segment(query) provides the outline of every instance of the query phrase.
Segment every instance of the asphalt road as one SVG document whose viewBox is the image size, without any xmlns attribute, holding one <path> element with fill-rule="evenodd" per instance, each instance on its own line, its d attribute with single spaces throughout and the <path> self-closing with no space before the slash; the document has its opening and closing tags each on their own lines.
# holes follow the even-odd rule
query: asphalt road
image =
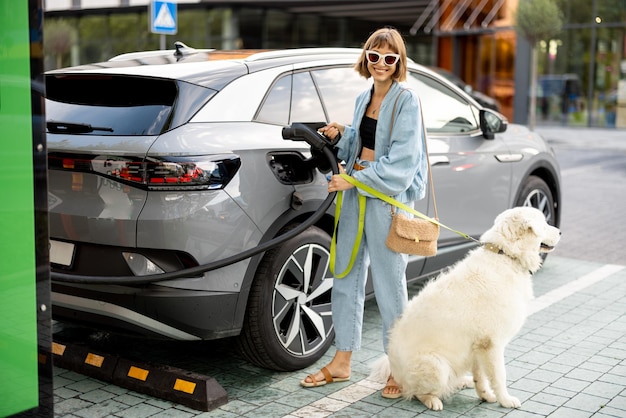
<svg viewBox="0 0 626 418">
<path fill-rule="evenodd" d="M 543 135 L 553 147 L 561 168 L 563 197 L 562 202 L 562 239 L 555 253 L 559 256 L 583 260 L 619 264 L 626 264 L 626 247 L 624 240 L 626 233 L 626 223 L 624 219 L 626 212 L 626 131 L 622 130 L 571 128 L 538 128 L 537 132 Z"/>
</svg>

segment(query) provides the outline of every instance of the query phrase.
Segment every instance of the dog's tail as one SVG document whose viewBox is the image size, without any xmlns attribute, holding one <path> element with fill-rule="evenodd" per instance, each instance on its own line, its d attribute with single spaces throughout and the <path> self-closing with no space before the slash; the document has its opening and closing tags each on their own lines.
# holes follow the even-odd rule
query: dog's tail
<svg viewBox="0 0 626 418">
<path fill-rule="evenodd" d="M 393 375 L 403 388 L 403 394 L 408 397 L 417 397 L 420 395 L 429 394 L 434 395 L 442 399 L 447 397 L 455 390 L 458 379 L 447 361 L 437 354 L 423 354 L 414 358 L 412 364 L 407 366 L 398 376 Z"/>
<path fill-rule="evenodd" d="M 391 374 L 391 369 L 389 361 L 387 355 L 383 355 L 372 364 L 371 369 L 370 375 L 368 376 L 368 380 L 382 383 L 386 382 Z"/>
</svg>

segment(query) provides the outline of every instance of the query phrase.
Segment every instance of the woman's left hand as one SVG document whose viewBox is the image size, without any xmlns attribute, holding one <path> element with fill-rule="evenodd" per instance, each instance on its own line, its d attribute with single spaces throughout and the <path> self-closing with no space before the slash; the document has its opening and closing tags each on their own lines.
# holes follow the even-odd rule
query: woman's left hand
<svg viewBox="0 0 626 418">
<path fill-rule="evenodd" d="M 324 135 L 334 141 L 338 136 L 343 135 L 345 127 L 337 122 L 332 122 L 327 125 L 317 130 Z"/>
<path fill-rule="evenodd" d="M 328 187 L 328 192 L 334 192 L 346 190 L 356 187 L 350 183 L 337 174 L 330 176 Z M 339 170 L 342 174 L 346 172 L 343 166 L 339 163 Z"/>
</svg>

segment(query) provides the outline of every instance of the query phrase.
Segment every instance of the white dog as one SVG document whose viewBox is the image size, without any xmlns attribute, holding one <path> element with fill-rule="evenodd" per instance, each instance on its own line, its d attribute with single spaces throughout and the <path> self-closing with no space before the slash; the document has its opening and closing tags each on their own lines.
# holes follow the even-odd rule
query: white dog
<svg viewBox="0 0 626 418">
<path fill-rule="evenodd" d="M 550 252 L 560 239 L 560 230 L 548 225 L 541 211 L 527 207 L 518 207 L 505 211 L 496 217 L 493 227 L 481 236 L 481 246 L 473 250 L 462 260 L 428 284 L 411 300 L 391 331 L 388 353 L 374 364 L 370 378 L 385 382 L 390 375 L 394 377 L 406 399 L 417 398 L 430 409 L 443 410 L 442 400 L 461 388 L 474 386 L 479 397 L 488 402 L 498 401 L 503 407 L 516 408 L 521 406 L 520 401 L 507 392 L 504 353 L 506 344 L 519 332 L 526 318 L 529 303 L 533 296 L 531 276 L 542 264 L 541 252 Z"/>
</svg>

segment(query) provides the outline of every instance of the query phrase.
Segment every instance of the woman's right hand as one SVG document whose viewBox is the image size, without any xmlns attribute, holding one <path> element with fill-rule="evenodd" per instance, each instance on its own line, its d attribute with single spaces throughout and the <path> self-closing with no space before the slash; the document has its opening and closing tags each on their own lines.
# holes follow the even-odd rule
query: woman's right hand
<svg viewBox="0 0 626 418">
<path fill-rule="evenodd" d="M 324 135 L 332 140 L 336 140 L 335 139 L 339 135 L 343 135 L 344 127 L 344 126 L 336 122 L 332 122 L 327 125 L 323 127 L 318 129 L 318 131 Z"/>
<path fill-rule="evenodd" d="M 343 166 L 340 164 L 338 165 L 339 171 L 341 173 L 330 176 L 328 184 L 328 192 L 344 191 L 355 187 L 353 184 L 347 181 L 340 175 L 341 174 L 345 174 L 346 172 Z"/>
</svg>

